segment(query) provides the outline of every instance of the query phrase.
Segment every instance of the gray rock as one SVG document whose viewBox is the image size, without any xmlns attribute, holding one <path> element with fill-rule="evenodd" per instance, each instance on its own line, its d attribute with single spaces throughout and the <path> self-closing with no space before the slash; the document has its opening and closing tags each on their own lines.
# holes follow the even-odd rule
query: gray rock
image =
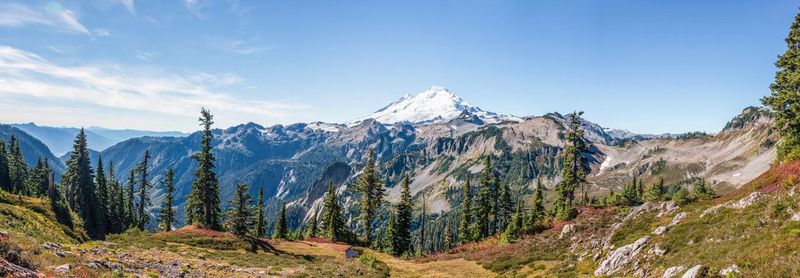
<svg viewBox="0 0 800 278">
<path fill-rule="evenodd" d="M 670 227 L 674 226 L 680 223 L 688 214 L 685 212 L 681 212 L 676 215 L 669 224 Z"/>
<path fill-rule="evenodd" d="M 728 275 L 729 274 L 740 273 L 740 271 L 739 267 L 735 264 L 733 264 L 721 270 L 720 269 L 719 275 L 724 277 Z"/>
<path fill-rule="evenodd" d="M 763 193 L 757 191 L 752 193 L 746 197 L 739 200 L 729 205 L 728 207 L 735 209 L 741 209 L 745 208 L 766 197 L 767 196 Z"/>
<path fill-rule="evenodd" d="M 697 265 L 687 270 L 681 277 L 684 278 L 693 278 L 704 277 L 706 270 L 706 268 L 702 265 Z"/>
<path fill-rule="evenodd" d="M 657 255 L 658 256 L 664 256 L 667 252 L 667 250 L 663 248 L 662 248 L 658 245 L 656 245 L 653 250 L 653 253 Z"/>
<path fill-rule="evenodd" d="M 664 234 L 667 230 L 667 227 L 665 226 L 659 226 L 651 233 L 654 235 L 660 235 Z"/>
<path fill-rule="evenodd" d="M 574 224 L 568 224 L 563 227 L 561 232 L 559 236 L 559 239 L 562 239 L 573 232 L 574 232 L 575 228 L 574 229 Z"/>
<path fill-rule="evenodd" d="M 69 264 L 64 264 L 62 265 L 56 266 L 54 269 L 55 272 L 62 274 L 69 272 L 71 269 L 71 265 Z"/>
<path fill-rule="evenodd" d="M 676 276 L 682 272 L 687 268 L 683 266 L 674 266 L 665 270 L 665 271 L 662 277 L 665 278 L 671 278 Z"/>
<path fill-rule="evenodd" d="M 594 274 L 598 276 L 603 275 L 610 275 L 615 273 L 622 269 L 626 265 L 633 261 L 637 255 L 641 252 L 644 247 L 649 240 L 650 236 L 646 236 L 641 238 L 635 242 L 621 247 L 609 253 L 596 270 Z"/>
</svg>

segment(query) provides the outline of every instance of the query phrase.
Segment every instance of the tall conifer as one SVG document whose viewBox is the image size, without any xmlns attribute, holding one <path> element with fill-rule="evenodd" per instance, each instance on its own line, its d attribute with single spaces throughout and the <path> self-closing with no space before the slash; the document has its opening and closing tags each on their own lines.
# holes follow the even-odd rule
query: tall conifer
<svg viewBox="0 0 800 278">
<path fill-rule="evenodd" d="M 215 157 L 212 152 L 212 147 L 213 135 L 211 129 L 213 123 L 213 116 L 209 110 L 202 108 L 199 120 L 203 128 L 200 146 L 200 152 L 194 154 L 193 158 L 198 162 L 198 166 L 195 172 L 195 179 L 192 184 L 192 188 L 187 200 L 186 211 L 188 224 L 195 224 L 205 228 L 216 229 L 220 229 L 220 218 L 221 211 L 220 207 L 219 184 L 214 169 L 214 165 Z"/>
</svg>

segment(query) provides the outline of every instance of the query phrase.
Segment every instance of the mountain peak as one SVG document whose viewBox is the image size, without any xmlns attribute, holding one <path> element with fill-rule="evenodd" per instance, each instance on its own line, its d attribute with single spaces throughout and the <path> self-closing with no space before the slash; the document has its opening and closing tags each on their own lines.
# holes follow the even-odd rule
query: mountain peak
<svg viewBox="0 0 800 278">
<path fill-rule="evenodd" d="M 383 124 L 394 124 L 398 123 L 419 124 L 430 124 L 444 122 L 460 117 L 465 113 L 473 114 L 486 119 L 493 119 L 488 122 L 497 122 L 498 117 L 496 113 L 487 112 L 477 107 L 472 106 L 443 86 L 434 85 L 423 91 L 412 95 L 407 95 L 368 116 L 352 121 L 347 125 L 352 125 L 367 119 L 374 119 Z"/>
</svg>

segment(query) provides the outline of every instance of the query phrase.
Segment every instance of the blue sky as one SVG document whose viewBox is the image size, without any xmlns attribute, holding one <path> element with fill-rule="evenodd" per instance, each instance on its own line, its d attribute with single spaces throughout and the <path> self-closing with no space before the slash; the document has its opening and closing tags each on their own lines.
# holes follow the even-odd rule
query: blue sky
<svg viewBox="0 0 800 278">
<path fill-rule="evenodd" d="M 310 121 L 343 122 L 371 113 L 403 95 L 421 91 L 435 84 L 446 87 L 472 104 L 494 112 L 524 116 L 584 110 L 586 118 L 607 127 L 622 128 L 641 133 L 682 132 L 698 130 L 715 132 L 746 106 L 758 105 L 774 76 L 774 60 L 785 48 L 784 38 L 800 3 L 786 0 L 694 1 L 313 1 L 94 0 L 90 1 L 2 1 L 0 10 L 0 122 L 31 122 L 60 126 L 95 126 L 160 130 L 195 130 L 198 107 L 207 106 L 215 112 L 220 128 L 250 121 L 265 125 Z"/>
</svg>

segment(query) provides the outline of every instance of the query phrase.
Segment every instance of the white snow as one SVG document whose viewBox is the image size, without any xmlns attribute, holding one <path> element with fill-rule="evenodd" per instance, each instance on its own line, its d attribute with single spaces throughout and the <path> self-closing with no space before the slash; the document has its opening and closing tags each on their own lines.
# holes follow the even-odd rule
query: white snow
<svg viewBox="0 0 800 278">
<path fill-rule="evenodd" d="M 471 105 L 445 88 L 440 86 L 433 86 L 428 89 L 415 95 L 408 95 L 369 115 L 350 122 L 346 125 L 351 126 L 364 120 L 372 118 L 381 123 L 386 124 L 404 123 L 417 124 L 430 124 L 444 122 L 461 116 L 464 110 L 479 117 L 487 123 L 496 123 L 504 120 L 515 121 L 521 121 L 519 117 L 497 115 L 497 114 L 480 109 Z"/>
<path fill-rule="evenodd" d="M 335 124 L 320 122 L 314 122 L 312 123 L 308 123 L 306 127 L 312 130 L 318 130 L 326 132 L 331 132 L 333 133 L 338 132 L 341 130 L 342 126 Z"/>
<path fill-rule="evenodd" d="M 613 159 L 613 157 L 609 156 L 601 163 L 599 170 L 603 170 L 609 167 L 611 162 Z"/>
</svg>

